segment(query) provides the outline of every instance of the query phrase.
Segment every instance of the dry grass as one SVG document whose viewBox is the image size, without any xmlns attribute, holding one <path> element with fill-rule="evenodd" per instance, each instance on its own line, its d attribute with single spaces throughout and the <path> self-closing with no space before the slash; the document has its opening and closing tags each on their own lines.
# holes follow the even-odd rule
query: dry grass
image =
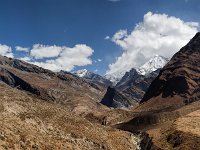
<svg viewBox="0 0 200 150">
<path fill-rule="evenodd" d="M 4 84 L 0 83 L 0 149 L 10 149 L 8 150 L 17 149 L 44 149 L 49 150 L 53 149 L 82 150 L 108 149 L 113 150 L 127 150 L 136 148 L 136 142 L 131 134 L 127 132 L 118 130 L 89 122 L 89 121 L 73 113 L 70 108 L 63 105 L 47 102 L 43 100 L 37 98 L 33 95 L 16 89 L 11 88 Z"/>
</svg>

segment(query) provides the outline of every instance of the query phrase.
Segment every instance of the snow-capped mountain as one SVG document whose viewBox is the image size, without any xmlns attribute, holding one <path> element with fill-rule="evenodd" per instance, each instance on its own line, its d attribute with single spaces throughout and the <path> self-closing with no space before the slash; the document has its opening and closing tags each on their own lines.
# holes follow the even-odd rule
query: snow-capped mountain
<svg viewBox="0 0 200 150">
<path fill-rule="evenodd" d="M 147 75 L 159 69 L 164 67 L 165 65 L 169 60 L 166 58 L 162 56 L 156 55 L 147 62 L 143 65 L 137 69 L 135 70 L 139 73 L 137 74 L 143 75 Z M 118 72 L 114 73 L 106 74 L 104 77 L 114 83 L 112 84 L 115 85 L 122 79 L 122 78 L 125 74 L 127 72 Z M 129 72 L 129 70 L 126 71 Z"/>
<path fill-rule="evenodd" d="M 79 70 L 75 72 L 73 72 L 74 74 L 80 77 L 85 77 L 90 75 L 92 73 L 85 69 L 81 69 L 83 70 Z"/>
<path fill-rule="evenodd" d="M 142 75 L 146 75 L 152 72 L 157 70 L 158 69 L 163 68 L 165 65 L 169 60 L 166 58 L 162 56 L 156 55 L 147 62 L 143 65 L 137 69 L 137 72 Z"/>
<path fill-rule="evenodd" d="M 107 86 L 111 86 L 112 84 L 113 83 L 109 80 L 105 78 L 100 75 L 96 74 L 85 69 L 81 69 L 83 70 L 79 70 L 75 72 L 72 73 L 82 78 L 84 78 L 89 81 L 96 84 L 99 84 Z"/>
<path fill-rule="evenodd" d="M 109 80 L 114 84 L 112 85 L 116 85 L 121 79 L 124 75 L 126 73 L 122 72 L 116 72 L 118 73 L 106 74 L 104 77 Z"/>
</svg>

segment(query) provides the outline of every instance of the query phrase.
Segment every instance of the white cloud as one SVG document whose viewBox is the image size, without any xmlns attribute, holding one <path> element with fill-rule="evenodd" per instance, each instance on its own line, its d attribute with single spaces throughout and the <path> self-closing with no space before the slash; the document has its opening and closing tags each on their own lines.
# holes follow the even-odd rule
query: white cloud
<svg viewBox="0 0 200 150">
<path fill-rule="evenodd" d="M 29 52 L 29 48 L 18 46 L 17 46 L 14 48 L 18 51 L 27 52 Z"/>
<path fill-rule="evenodd" d="M 145 62 L 156 54 L 166 57 L 170 58 L 174 54 L 192 38 L 198 30 L 199 24 L 196 22 L 185 22 L 178 18 L 164 14 L 155 14 L 148 12 L 144 17 L 143 22 L 137 24 L 131 33 L 128 33 L 127 30 L 120 30 L 112 37 L 112 41 L 121 47 L 123 51 L 122 55 L 118 57 L 114 63 L 109 65 L 109 69 L 106 74 L 113 74 L 127 71 L 132 68 L 136 68 L 140 66 L 145 63 Z"/>
<path fill-rule="evenodd" d="M 87 65 L 92 64 L 92 61 L 90 57 L 93 54 L 94 50 L 90 47 L 84 44 L 78 44 L 71 48 L 66 46 L 59 46 L 53 45 L 53 46 L 38 44 L 34 44 L 31 49 L 18 46 L 15 47 L 16 51 L 20 51 L 29 52 L 30 50 L 30 55 L 28 54 L 22 57 L 20 57 L 16 58 L 39 66 L 53 71 L 58 71 L 63 70 L 70 71 L 76 66 L 83 66 Z M 0 44 L 0 55 L 1 55 L 14 58 L 13 57 L 12 48 L 6 45 L 4 45 Z M 101 62 L 101 59 L 96 60 Z"/>
<path fill-rule="evenodd" d="M 55 57 L 57 58 L 52 59 L 41 62 L 37 61 L 37 60 L 33 62 L 32 63 L 41 67 L 55 71 L 64 70 L 69 71 L 73 69 L 75 65 L 76 66 L 83 66 L 87 65 L 92 64 L 92 60 L 90 58 L 94 51 L 93 49 L 84 44 L 78 44 L 74 46 L 76 47 L 71 48 L 63 46 L 64 47 L 54 46 L 42 46 L 42 54 L 39 54 L 39 51 L 33 50 L 37 53 L 34 53 L 35 58 L 41 59 L 39 58 L 46 58 Z M 44 51 L 45 52 L 50 53 L 45 55 Z M 54 51 L 55 52 L 50 52 L 50 51 Z M 57 55 L 58 57 L 56 57 Z M 32 50 L 31 51 L 32 53 Z"/>
<path fill-rule="evenodd" d="M 14 57 L 12 52 L 12 48 L 6 45 L 0 44 L 0 55 L 9 57 L 13 58 Z"/>
<path fill-rule="evenodd" d="M 34 44 L 31 50 L 30 54 L 33 58 L 37 59 L 50 58 L 54 57 L 58 57 L 61 52 L 63 49 L 63 47 L 56 46 L 54 45 L 55 46 L 44 45 L 38 44 Z"/>
<path fill-rule="evenodd" d="M 23 61 L 30 62 L 31 60 L 31 58 L 26 56 L 24 57 L 16 58 L 22 60 Z"/>
</svg>

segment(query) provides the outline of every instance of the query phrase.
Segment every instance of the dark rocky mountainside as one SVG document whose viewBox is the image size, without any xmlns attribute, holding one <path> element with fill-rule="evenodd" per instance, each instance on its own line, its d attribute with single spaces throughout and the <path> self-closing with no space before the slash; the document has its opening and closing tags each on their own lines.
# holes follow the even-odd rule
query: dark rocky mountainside
<svg viewBox="0 0 200 150">
<path fill-rule="evenodd" d="M 128 99 L 119 92 L 116 90 L 115 89 L 115 88 L 108 87 L 107 91 L 106 93 L 101 101 L 102 104 L 107 106 L 109 107 L 118 108 L 125 107 L 129 107 L 133 105 L 134 101 L 132 101 Z"/>
<path fill-rule="evenodd" d="M 44 100 L 53 101 L 56 103 L 60 103 L 64 105 L 70 105 L 72 110 L 77 113 L 85 112 L 93 110 L 97 110 L 100 106 L 99 102 L 102 98 L 105 92 L 106 88 L 99 85 L 94 84 L 87 81 L 74 75 L 61 72 L 57 73 L 50 71 L 22 61 L 1 56 L 0 57 L 0 80 L 13 87 L 27 91 L 37 95 Z"/>
<path fill-rule="evenodd" d="M 200 33 L 197 33 L 186 46 L 183 47 L 180 51 L 175 54 L 167 65 L 161 70 L 159 75 L 152 83 L 141 102 L 151 101 L 153 98 L 154 100 L 160 96 L 159 100 L 166 101 L 170 101 L 170 104 L 167 106 L 178 105 L 182 105 L 190 103 L 196 101 L 200 99 L 200 62 Z M 166 99 L 168 100 L 163 100 Z"/>
<path fill-rule="evenodd" d="M 106 93 L 104 97 L 101 102 L 103 104 L 109 107 L 119 108 L 121 107 L 125 107 L 136 106 L 142 99 L 145 93 L 153 80 L 158 76 L 160 69 L 157 70 L 146 75 L 142 75 L 137 72 L 136 69 L 131 69 L 130 71 L 125 73 L 125 74 L 119 82 L 112 88 L 108 88 Z"/>
<path fill-rule="evenodd" d="M 200 128 L 199 124 L 200 96 L 200 63 L 199 65 L 200 57 L 200 33 L 197 33 L 190 41 L 187 45 L 180 49 L 172 58 L 160 72 L 158 76 L 152 83 L 142 99 L 141 103 L 138 107 L 133 110 L 133 118 L 126 122 L 116 125 L 117 128 L 134 132 L 135 131 L 145 131 L 149 133 L 157 147 L 164 149 L 186 149 L 190 150 L 195 149 L 200 149 Z"/>
<path fill-rule="evenodd" d="M 136 80 L 143 75 L 139 75 L 137 71 L 135 70 L 137 69 L 132 68 L 134 69 L 132 69 L 128 72 L 125 73 L 125 74 L 117 84 L 116 84 L 115 88 L 120 91 L 122 91 L 133 85 L 135 80 Z"/>
<path fill-rule="evenodd" d="M 132 71 L 127 72 L 116 86 L 115 88 L 119 91 L 126 97 L 134 101 L 140 102 L 142 99 L 145 93 L 153 80 L 158 76 L 160 69 L 157 70 L 150 73 L 146 75 L 142 75 L 138 74 L 138 72 L 134 69 L 130 70 Z"/>
</svg>

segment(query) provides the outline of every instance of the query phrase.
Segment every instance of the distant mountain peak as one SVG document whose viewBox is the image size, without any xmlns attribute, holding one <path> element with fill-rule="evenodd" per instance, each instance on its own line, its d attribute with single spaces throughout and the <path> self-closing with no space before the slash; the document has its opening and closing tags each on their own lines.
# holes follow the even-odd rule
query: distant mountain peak
<svg viewBox="0 0 200 150">
<path fill-rule="evenodd" d="M 89 73 L 90 73 L 87 69 L 83 69 L 81 70 L 80 70 L 73 72 L 74 74 L 80 77 L 84 77 Z"/>
<path fill-rule="evenodd" d="M 79 70 L 75 72 L 73 72 L 73 74 L 79 77 L 84 78 L 90 81 L 91 82 L 98 84 L 99 84 L 103 85 L 108 86 L 112 85 L 112 82 L 104 77 L 101 76 L 101 75 L 91 72 L 86 69 L 81 69 L 83 70 Z"/>
<path fill-rule="evenodd" d="M 162 68 L 166 65 L 169 60 L 166 58 L 162 56 L 156 54 L 154 57 L 153 57 L 147 62 L 143 65 L 137 69 L 137 72 L 142 75 L 146 75 L 152 72 L 157 70 L 158 69 Z"/>
<path fill-rule="evenodd" d="M 119 82 L 126 72 L 117 72 L 115 73 L 109 74 L 105 74 L 105 76 L 104 77 L 109 80 L 114 84 L 112 85 L 115 85 Z"/>
</svg>

